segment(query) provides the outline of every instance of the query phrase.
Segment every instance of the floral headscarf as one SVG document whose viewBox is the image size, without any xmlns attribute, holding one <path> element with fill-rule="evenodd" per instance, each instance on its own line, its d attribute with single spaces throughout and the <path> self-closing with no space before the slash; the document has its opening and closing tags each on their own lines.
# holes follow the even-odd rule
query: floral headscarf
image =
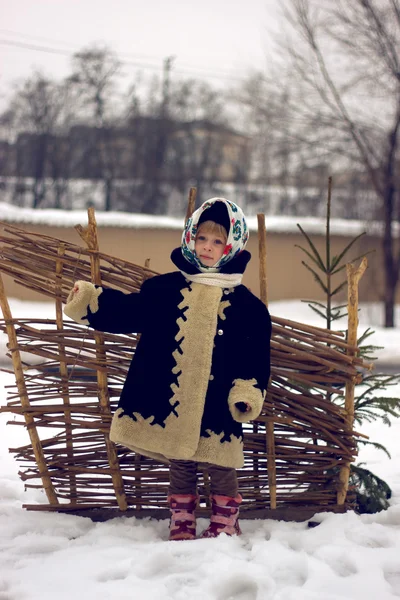
<svg viewBox="0 0 400 600">
<path fill-rule="evenodd" d="M 202 273 L 210 273 L 219 272 L 221 267 L 231 260 L 245 248 L 249 236 L 248 229 L 243 212 L 236 204 L 224 198 L 215 197 L 204 202 L 192 215 L 187 221 L 185 227 L 182 237 L 182 242 L 181 247 L 183 256 L 189 263 L 195 265 Z M 224 203 L 229 217 L 230 225 L 225 249 L 223 255 L 215 265 L 211 267 L 204 266 L 197 257 L 195 251 L 195 242 L 199 219 L 204 212 L 212 206 L 216 202 L 220 202 Z M 204 218 L 201 220 L 208 220 Z"/>
</svg>

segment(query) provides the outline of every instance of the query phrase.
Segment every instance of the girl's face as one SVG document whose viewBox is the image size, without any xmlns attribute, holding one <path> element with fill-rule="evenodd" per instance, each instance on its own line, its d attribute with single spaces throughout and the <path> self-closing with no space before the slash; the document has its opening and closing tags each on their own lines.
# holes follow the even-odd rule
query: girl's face
<svg viewBox="0 0 400 600">
<path fill-rule="evenodd" d="M 226 245 L 226 237 L 222 235 L 210 232 L 206 230 L 200 230 L 197 234 L 195 242 L 195 250 L 196 254 L 203 266 L 212 267 L 217 263 L 222 256 Z"/>
</svg>

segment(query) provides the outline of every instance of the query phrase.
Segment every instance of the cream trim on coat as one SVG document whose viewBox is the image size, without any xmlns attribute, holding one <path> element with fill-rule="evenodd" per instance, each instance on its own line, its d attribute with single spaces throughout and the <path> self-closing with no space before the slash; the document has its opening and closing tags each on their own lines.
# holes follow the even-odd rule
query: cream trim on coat
<svg viewBox="0 0 400 600">
<path fill-rule="evenodd" d="M 228 403 L 231 414 L 235 421 L 243 423 L 251 421 L 257 418 L 261 412 L 265 395 L 259 388 L 253 387 L 257 384 L 257 380 L 254 378 L 250 380 L 235 379 L 228 398 Z M 249 404 L 252 409 L 248 412 L 241 412 L 235 405 L 240 402 L 245 402 Z"/>
<path fill-rule="evenodd" d="M 126 415 L 119 417 L 123 412 L 123 409 L 117 409 L 112 421 L 110 434 L 110 438 L 113 442 L 118 443 L 128 448 L 136 453 L 149 457 L 163 463 L 167 463 L 172 459 L 187 460 L 191 460 L 195 462 L 214 464 L 225 467 L 234 468 L 242 468 L 244 463 L 243 450 L 243 441 L 232 434 L 230 442 L 220 443 L 224 433 L 218 435 L 208 430 L 209 437 L 200 437 L 196 453 L 189 455 L 184 455 L 180 450 L 175 453 L 167 452 L 161 444 L 154 444 L 154 435 L 158 436 L 159 431 L 155 432 L 150 430 L 153 426 L 146 427 L 147 439 L 151 438 L 153 449 L 144 448 L 142 443 L 139 447 L 137 440 L 143 438 L 140 432 L 145 421 L 142 417 L 138 423 Z M 159 450 L 155 451 L 158 446 Z"/>
<path fill-rule="evenodd" d="M 70 292 L 67 299 L 67 302 L 64 308 L 64 314 L 80 324 L 89 325 L 89 321 L 83 317 L 87 315 L 89 307 L 92 313 L 96 313 L 99 307 L 98 302 L 98 298 L 103 290 L 101 287 L 97 287 L 89 282 L 78 280 L 80 281 L 75 282 L 74 287 Z M 75 285 L 80 289 L 75 293 L 74 291 Z"/>
<path fill-rule="evenodd" d="M 231 441 L 221 443 L 221 439 L 226 434 L 222 433 L 218 435 L 212 431 L 208 430 L 209 437 L 201 437 L 198 448 L 195 454 L 191 459 L 196 462 L 203 463 L 215 464 L 220 466 L 238 469 L 243 467 L 244 463 L 243 446 L 243 441 L 231 433 Z"/>
<path fill-rule="evenodd" d="M 139 413 L 134 413 L 135 420 L 128 415 L 124 414 L 122 409 L 118 409 L 113 417 L 110 434 L 111 440 L 131 448 L 136 447 L 139 452 L 157 454 L 169 458 L 196 460 L 200 437 L 200 431 L 211 368 L 214 339 L 216 332 L 219 306 L 222 295 L 222 288 L 194 283 L 181 291 L 183 298 L 178 307 L 184 316 L 177 319 L 179 329 L 175 338 L 179 345 L 173 354 L 176 362 L 173 373 L 177 375 L 177 384 L 173 383 L 171 387 L 173 394 L 169 401 L 173 410 L 164 422 L 165 427 L 154 423 L 154 416 L 144 419 Z M 210 462 L 215 462 L 217 456 L 206 458 Z M 223 444 L 214 447 L 219 453 Z M 212 450 L 207 450 L 207 454 Z"/>
</svg>

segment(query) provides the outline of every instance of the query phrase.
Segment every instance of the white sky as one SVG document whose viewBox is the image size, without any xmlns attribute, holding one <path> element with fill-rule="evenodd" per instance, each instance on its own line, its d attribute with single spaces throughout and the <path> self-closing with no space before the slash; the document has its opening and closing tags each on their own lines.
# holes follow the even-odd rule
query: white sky
<svg viewBox="0 0 400 600">
<path fill-rule="evenodd" d="M 272 46 L 272 32 L 276 29 L 279 0 L 146 0 L 0 0 L 0 102 L 3 107 L 10 93 L 12 82 L 19 78 L 26 78 L 37 68 L 54 77 L 62 77 L 68 73 L 71 53 L 93 43 L 105 43 L 115 50 L 121 58 L 132 63 L 124 66 L 125 80 L 132 79 L 139 67 L 144 74 L 161 73 L 163 58 L 175 56 L 174 67 L 175 75 L 210 76 L 210 82 L 231 84 L 251 68 L 263 69 Z M 35 46 L 49 51 L 38 50 Z"/>
</svg>

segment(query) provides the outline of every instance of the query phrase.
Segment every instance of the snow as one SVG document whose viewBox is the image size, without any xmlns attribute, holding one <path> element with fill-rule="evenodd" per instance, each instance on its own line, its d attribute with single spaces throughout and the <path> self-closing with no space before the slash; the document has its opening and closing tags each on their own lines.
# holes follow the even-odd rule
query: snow
<svg viewBox="0 0 400 600">
<path fill-rule="evenodd" d="M 78 223 L 87 223 L 87 211 L 81 210 L 32 209 L 18 207 L 8 203 L 0 202 L 0 221 L 16 224 L 24 224 L 46 225 L 58 227 L 72 227 Z M 96 220 L 99 227 L 107 226 L 111 227 L 165 229 L 182 230 L 182 218 L 155 215 L 137 214 L 122 212 L 108 212 L 96 211 Z M 325 235 L 326 229 L 326 222 L 324 218 L 312 217 L 274 216 L 266 215 L 266 228 L 268 232 L 289 233 L 298 233 L 297 222 L 301 224 L 302 228 L 309 234 L 318 234 Z M 382 235 L 382 224 L 375 222 L 364 223 L 360 221 L 343 219 L 331 219 L 330 227 L 332 235 L 355 236 L 367 231 L 372 234 Z M 257 231 L 257 216 L 249 216 L 247 220 L 250 231 Z M 396 222 L 393 227 L 395 235 L 398 230 Z"/>
<path fill-rule="evenodd" d="M 64 514 L 29 512 L 22 509 L 22 503 L 45 502 L 42 490 L 25 490 L 18 476 L 18 467 L 7 448 L 26 442 L 26 432 L 20 427 L 5 426 L 12 416 L 0 413 L 0 600 L 82 600 L 132 599 L 149 600 L 301 600 L 386 600 L 400 598 L 400 419 L 388 427 L 379 422 L 364 426 L 362 431 L 374 441 L 384 443 L 391 454 L 391 460 L 382 452 L 368 446 L 361 449 L 359 460 L 389 484 L 393 493 L 389 509 L 377 514 L 360 516 L 351 512 L 340 515 L 321 513 L 312 518 L 320 525 L 311 529 L 307 523 L 287 523 L 273 520 L 241 521 L 243 535 L 239 538 L 221 537 L 217 539 L 168 543 L 168 522 L 124 517 L 97 524 L 86 518 Z M 366 325 L 372 323 L 377 332 L 373 342 L 389 347 L 393 364 L 400 365 L 399 328 L 389 331 L 377 325 L 377 306 L 368 306 L 361 313 L 361 321 Z M 272 303 L 270 310 L 274 314 L 322 325 L 307 306 L 298 302 Z M 52 317 L 48 303 L 27 304 L 13 299 L 11 306 L 14 316 Z M 0 405 L 6 402 L 6 387 L 14 382 L 12 375 L 0 371 Z M 400 396 L 400 385 L 387 391 L 387 395 Z M 199 519 L 199 531 L 206 527 L 206 519 Z"/>
</svg>

